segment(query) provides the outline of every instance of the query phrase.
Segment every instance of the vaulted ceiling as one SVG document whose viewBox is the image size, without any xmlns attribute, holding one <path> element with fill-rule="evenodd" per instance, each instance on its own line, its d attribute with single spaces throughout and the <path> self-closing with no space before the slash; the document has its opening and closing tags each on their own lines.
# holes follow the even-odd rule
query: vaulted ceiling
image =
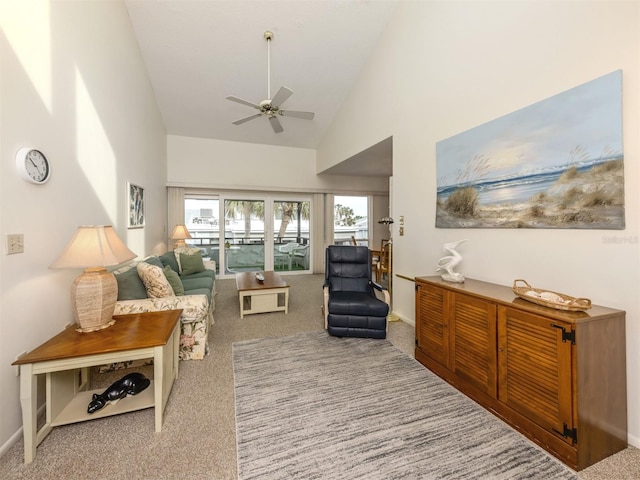
<svg viewBox="0 0 640 480">
<path fill-rule="evenodd" d="M 362 68 L 376 46 L 397 5 L 396 0 L 125 0 L 130 17 L 168 134 L 293 147 L 316 148 L 354 85 Z M 295 92 L 283 105 L 283 109 L 315 112 L 313 121 L 279 116 L 284 132 L 275 134 L 265 116 L 237 126 L 231 122 L 258 112 L 252 108 L 225 99 L 229 94 L 257 104 L 268 98 L 267 43 L 263 35 L 268 30 L 275 34 L 271 43 L 271 97 L 283 85 Z"/>
</svg>

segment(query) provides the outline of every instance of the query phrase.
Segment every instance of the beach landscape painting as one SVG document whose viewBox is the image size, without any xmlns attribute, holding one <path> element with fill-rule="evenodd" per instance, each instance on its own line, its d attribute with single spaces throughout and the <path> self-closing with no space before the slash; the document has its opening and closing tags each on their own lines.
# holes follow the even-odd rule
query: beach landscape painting
<svg viewBox="0 0 640 480">
<path fill-rule="evenodd" d="M 622 71 L 619 70 L 464 132 L 438 142 L 436 146 L 437 191 L 436 228 L 525 228 L 624 229 L 624 180 L 622 134 Z"/>
</svg>

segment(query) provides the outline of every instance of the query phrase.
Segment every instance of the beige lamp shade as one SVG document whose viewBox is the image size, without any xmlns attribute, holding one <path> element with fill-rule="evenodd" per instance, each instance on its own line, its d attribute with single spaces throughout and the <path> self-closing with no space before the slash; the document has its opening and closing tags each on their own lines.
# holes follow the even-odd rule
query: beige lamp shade
<svg viewBox="0 0 640 480">
<path fill-rule="evenodd" d="M 171 234 L 170 238 L 176 241 L 174 245 L 177 246 L 185 246 L 186 244 L 185 239 L 191 239 L 192 237 L 186 226 L 184 224 L 180 224 L 175 226 Z"/>
<path fill-rule="evenodd" d="M 49 268 L 56 269 L 68 269 L 85 268 L 84 272 L 73 281 L 71 294 L 73 309 L 78 331 L 87 332 L 99 330 L 111 326 L 116 321 L 112 318 L 117 298 L 117 283 L 113 274 L 109 273 L 104 267 L 120 264 L 137 257 L 119 238 L 112 226 L 80 226 L 63 252 Z"/>
</svg>

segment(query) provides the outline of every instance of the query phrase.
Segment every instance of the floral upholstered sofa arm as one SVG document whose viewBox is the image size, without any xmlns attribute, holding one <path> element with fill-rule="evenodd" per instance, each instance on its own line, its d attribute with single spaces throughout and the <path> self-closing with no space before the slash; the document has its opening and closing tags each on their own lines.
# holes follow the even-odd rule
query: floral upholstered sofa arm
<svg viewBox="0 0 640 480">
<path fill-rule="evenodd" d="M 209 303 L 205 295 L 188 295 L 184 296 L 175 296 L 159 298 L 153 298 L 130 300 L 121 300 L 116 303 L 114 314 L 128 314 L 148 312 L 174 310 L 179 309 L 183 310 L 180 318 L 181 324 L 205 321 L 208 319 L 209 307 Z"/>
<path fill-rule="evenodd" d="M 159 256 L 152 255 L 140 261 L 135 261 L 113 271 L 118 284 L 118 298 L 114 313 L 118 315 L 181 309 L 180 324 L 180 350 L 179 355 L 181 360 L 202 360 L 208 352 L 208 336 L 209 328 L 213 323 L 213 314 L 215 303 L 215 262 L 204 263 L 199 254 L 195 260 L 199 260 L 199 268 L 194 268 L 192 255 L 187 253 L 183 260 L 187 263 L 184 269 L 180 269 L 175 252 L 167 252 Z"/>
<path fill-rule="evenodd" d="M 208 350 L 208 330 L 210 313 L 208 301 L 206 295 L 179 296 L 117 301 L 114 314 L 125 314 L 182 309 L 180 320 L 180 350 L 179 355 L 181 360 L 194 360 L 203 359 Z"/>
</svg>

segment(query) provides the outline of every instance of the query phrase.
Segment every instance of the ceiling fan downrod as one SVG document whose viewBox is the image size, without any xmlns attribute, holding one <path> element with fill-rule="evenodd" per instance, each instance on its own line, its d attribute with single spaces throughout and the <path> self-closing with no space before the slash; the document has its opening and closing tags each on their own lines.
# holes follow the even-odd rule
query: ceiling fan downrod
<svg viewBox="0 0 640 480">
<path fill-rule="evenodd" d="M 273 32 L 267 30 L 264 33 L 264 37 L 267 42 L 267 100 L 271 100 L 270 88 L 271 84 L 270 79 L 271 75 L 270 58 L 270 44 L 273 37 Z"/>
</svg>

